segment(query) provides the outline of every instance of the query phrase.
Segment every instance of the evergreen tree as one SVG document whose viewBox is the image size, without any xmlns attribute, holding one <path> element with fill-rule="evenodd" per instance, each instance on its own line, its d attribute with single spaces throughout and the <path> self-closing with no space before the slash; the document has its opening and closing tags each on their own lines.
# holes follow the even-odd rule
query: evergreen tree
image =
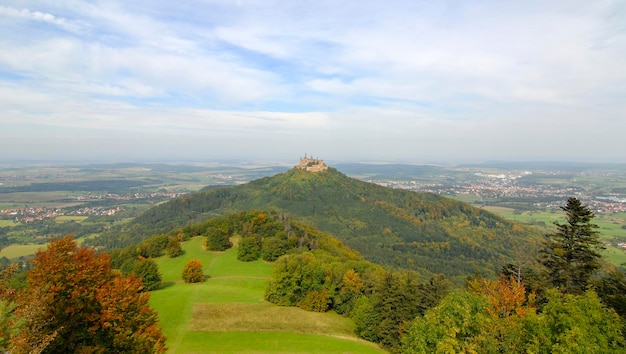
<svg viewBox="0 0 626 354">
<path fill-rule="evenodd" d="M 586 290 L 591 276 L 600 266 L 599 261 L 601 257 L 599 251 L 604 248 L 598 237 L 597 225 L 590 223 L 595 216 L 589 208 L 583 205 L 577 198 L 572 197 L 568 199 L 567 205 L 560 208 L 566 212 L 567 223 L 554 222 L 558 230 L 554 233 L 546 235 L 543 248 L 540 255 L 539 262 L 545 267 L 548 281 L 564 293 L 580 294 Z"/>
<path fill-rule="evenodd" d="M 443 297 L 444 297 L 450 292 L 451 286 L 450 281 L 440 274 L 436 274 L 428 281 L 419 285 L 420 292 L 421 298 L 420 302 L 418 306 L 420 315 L 424 315 L 425 311 L 437 305 Z"/>
<path fill-rule="evenodd" d="M 626 276 L 620 271 L 617 270 L 610 273 L 596 281 L 595 288 L 596 291 L 603 303 L 612 308 L 624 319 L 626 319 Z"/>
<path fill-rule="evenodd" d="M 385 271 L 379 280 L 374 286 L 373 292 L 369 298 L 363 296 L 356 301 L 351 316 L 355 323 L 357 334 L 365 339 L 377 342 L 387 349 L 397 349 L 400 345 L 400 338 L 406 323 L 412 320 L 419 314 L 420 308 L 421 293 L 419 285 L 414 274 L 408 272 L 404 273 Z"/>
</svg>

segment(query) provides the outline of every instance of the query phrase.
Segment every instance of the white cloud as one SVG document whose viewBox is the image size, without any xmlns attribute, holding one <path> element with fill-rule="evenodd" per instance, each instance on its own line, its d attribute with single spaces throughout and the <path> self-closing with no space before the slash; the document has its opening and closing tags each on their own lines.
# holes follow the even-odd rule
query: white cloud
<svg viewBox="0 0 626 354">
<path fill-rule="evenodd" d="M 264 150 L 287 154 L 283 146 L 314 152 L 316 145 L 329 154 L 376 156 L 381 159 L 418 154 L 445 157 L 461 154 L 465 156 L 566 156 L 568 150 L 562 147 L 572 137 L 582 140 L 591 135 L 590 151 L 605 153 L 626 148 L 617 132 L 624 131 L 626 76 L 622 58 L 626 57 L 626 8 L 615 1 L 575 1 L 475 2 L 459 3 L 403 1 L 395 2 L 265 1 L 229 2 L 57 2 L 46 4 L 24 1 L 23 8 L 0 6 L 0 16 L 11 20 L 0 24 L 0 114 L 3 123 L 80 130 L 86 136 L 103 137 L 99 130 L 120 137 L 130 133 L 145 137 L 136 141 L 146 144 L 157 144 L 159 134 L 217 150 L 220 144 L 239 152 Z M 66 31 L 55 31 L 41 22 Z M 172 155 L 177 146 L 167 145 Z"/>
<path fill-rule="evenodd" d="M 71 32 L 79 32 L 82 27 L 80 23 L 74 21 L 70 21 L 64 18 L 55 16 L 53 14 L 36 11 L 32 11 L 26 8 L 18 9 L 12 7 L 0 6 L 0 16 L 5 16 L 22 19 L 43 22 L 52 24 Z"/>
</svg>

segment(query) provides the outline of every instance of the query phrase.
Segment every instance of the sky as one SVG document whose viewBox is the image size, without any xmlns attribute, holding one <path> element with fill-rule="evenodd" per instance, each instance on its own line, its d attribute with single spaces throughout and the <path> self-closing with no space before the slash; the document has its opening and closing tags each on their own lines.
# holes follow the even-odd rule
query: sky
<svg viewBox="0 0 626 354">
<path fill-rule="evenodd" d="M 0 1 L 0 160 L 180 161 L 243 160 L 294 161 L 306 153 L 329 161 L 427 163 L 505 160 L 510 161 L 551 161 L 626 162 L 626 1 L 583 0 L 363 1 L 238 0 L 176 1 L 147 0 L 121 1 Z"/>
</svg>

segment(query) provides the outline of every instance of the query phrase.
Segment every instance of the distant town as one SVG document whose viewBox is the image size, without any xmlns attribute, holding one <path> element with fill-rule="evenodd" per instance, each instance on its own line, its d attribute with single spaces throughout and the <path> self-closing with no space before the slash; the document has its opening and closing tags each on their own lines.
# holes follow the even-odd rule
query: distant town
<svg viewBox="0 0 626 354">
<path fill-rule="evenodd" d="M 531 176 L 533 172 L 525 171 L 521 174 L 491 174 L 475 173 L 476 178 L 469 181 L 456 181 L 452 183 L 421 183 L 415 180 L 380 180 L 372 179 L 368 181 L 382 186 L 451 196 L 464 194 L 473 195 L 482 200 L 496 200 L 501 199 L 516 200 L 537 200 L 532 203 L 535 208 L 556 208 L 563 205 L 563 200 L 572 196 L 580 199 L 596 213 L 617 213 L 626 211 L 626 199 L 618 195 L 597 195 L 577 186 L 564 186 L 556 184 L 543 184 L 522 182 L 524 176 Z M 442 180 L 446 180 L 448 176 L 442 176 Z"/>
<path fill-rule="evenodd" d="M 4 209 L 0 209 L 0 215 L 2 219 L 10 218 L 16 223 L 30 223 L 60 216 L 110 216 L 125 210 L 124 206 L 117 205 L 113 206 L 89 206 L 74 208 L 42 207 L 25 207 Z M 100 201 L 104 200 L 123 201 L 149 200 L 156 199 L 162 200 L 176 198 L 188 193 L 186 192 L 157 192 L 153 193 L 134 193 L 126 195 L 108 194 L 90 194 L 74 197 L 75 201 Z"/>
</svg>

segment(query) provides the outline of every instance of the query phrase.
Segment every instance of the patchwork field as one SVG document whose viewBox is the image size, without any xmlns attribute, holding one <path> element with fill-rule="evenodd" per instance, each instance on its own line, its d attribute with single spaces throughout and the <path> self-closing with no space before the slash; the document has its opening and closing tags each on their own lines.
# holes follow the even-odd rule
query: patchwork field
<svg viewBox="0 0 626 354">
<path fill-rule="evenodd" d="M 354 334 L 354 326 L 351 320 L 334 313 L 314 313 L 291 307 L 279 307 L 264 301 L 263 294 L 266 283 L 271 275 L 273 266 L 263 261 L 246 263 L 236 260 L 236 247 L 225 252 L 207 252 L 202 249 L 203 237 L 197 237 L 183 244 L 185 255 L 174 259 L 163 257 L 157 260 L 164 282 L 164 288 L 151 293 L 151 304 L 159 313 L 160 322 L 168 341 L 169 353 L 385 353 L 382 349 L 371 343 L 358 339 Z M 189 259 L 200 259 L 204 266 L 204 273 L 210 277 L 201 284 L 185 284 L 181 278 L 183 266 Z"/>
</svg>

